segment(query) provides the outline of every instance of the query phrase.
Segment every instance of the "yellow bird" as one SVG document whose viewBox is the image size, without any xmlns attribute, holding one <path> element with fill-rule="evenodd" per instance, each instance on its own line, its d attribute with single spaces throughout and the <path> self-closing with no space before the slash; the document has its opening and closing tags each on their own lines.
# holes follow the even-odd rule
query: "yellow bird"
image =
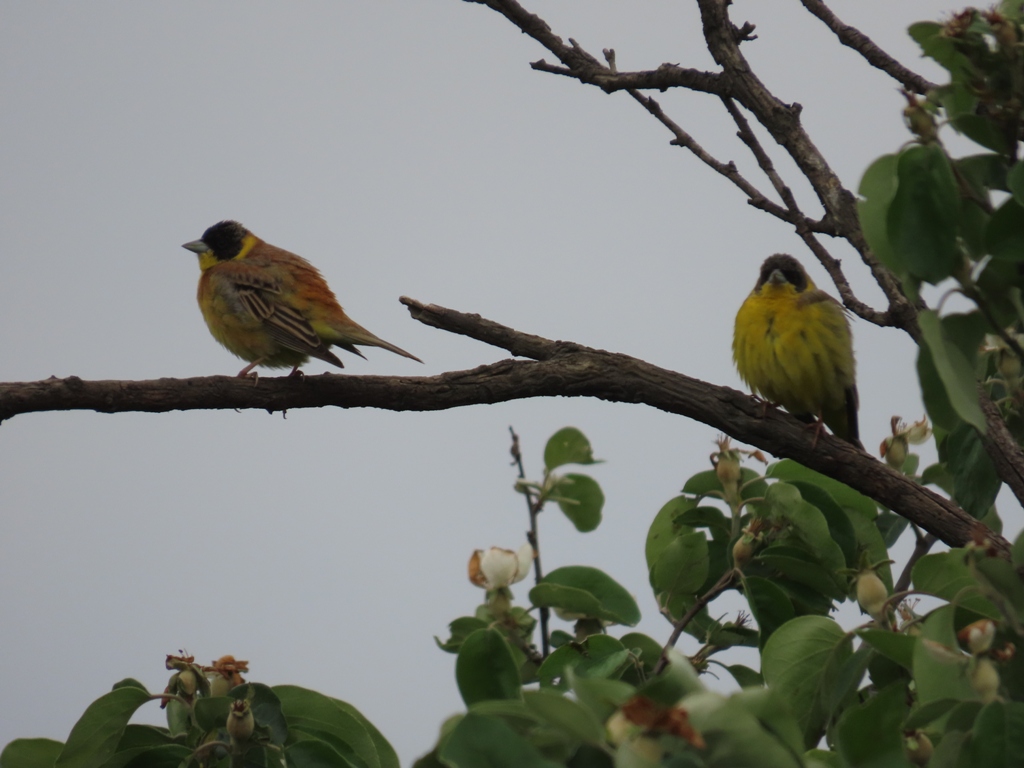
<svg viewBox="0 0 1024 768">
<path fill-rule="evenodd" d="M 736 315 L 733 344 L 733 357 L 740 376 L 754 393 L 805 421 L 822 421 L 839 437 L 860 446 L 857 415 L 858 403 L 851 333 L 845 310 L 835 299 L 818 289 L 797 260 L 789 255 L 777 254 L 765 259 L 756 285 Z"/>
<path fill-rule="evenodd" d="M 201 273 L 197 297 L 205 321 L 213 337 L 235 355 L 250 362 L 237 376 L 246 377 L 257 366 L 272 368 L 292 367 L 291 376 L 312 356 L 343 368 L 342 362 L 329 348 L 335 346 L 364 357 L 355 345 L 376 346 L 420 362 L 419 358 L 378 337 L 349 318 L 317 269 L 302 257 L 266 243 L 236 221 L 222 221 L 208 228 L 200 239 L 182 245 L 198 255 Z"/>
</svg>

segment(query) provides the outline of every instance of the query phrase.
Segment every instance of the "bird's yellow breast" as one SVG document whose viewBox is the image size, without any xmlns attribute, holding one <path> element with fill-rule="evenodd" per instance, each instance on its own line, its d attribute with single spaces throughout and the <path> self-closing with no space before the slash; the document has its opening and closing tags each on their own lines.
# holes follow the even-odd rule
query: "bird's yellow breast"
<svg viewBox="0 0 1024 768">
<path fill-rule="evenodd" d="M 797 415 L 807 414 L 815 416 L 843 409 L 847 390 L 854 385 L 854 362 L 850 332 L 842 307 L 831 299 L 808 301 L 809 293 L 798 294 L 791 284 L 775 285 L 767 283 L 745 300 L 736 317 L 733 347 L 733 356 L 740 376 L 755 393 Z"/>
</svg>

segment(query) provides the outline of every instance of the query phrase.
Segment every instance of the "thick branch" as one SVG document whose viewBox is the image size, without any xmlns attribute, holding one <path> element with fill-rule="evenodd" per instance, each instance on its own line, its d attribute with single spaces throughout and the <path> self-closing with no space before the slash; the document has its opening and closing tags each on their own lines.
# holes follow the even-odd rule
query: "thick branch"
<svg viewBox="0 0 1024 768">
<path fill-rule="evenodd" d="M 842 44 L 860 53 L 868 63 L 889 75 L 903 85 L 905 89 L 922 95 L 938 86 L 905 67 L 876 45 L 872 40 L 859 30 L 842 22 L 821 0 L 800 0 L 805 8 L 824 23 L 837 37 Z"/>
<path fill-rule="evenodd" d="M 947 499 L 942 498 L 842 440 L 824 434 L 814 447 L 803 422 L 773 408 L 761 416 L 762 406 L 748 395 L 672 372 L 628 356 L 530 335 L 473 315 L 402 298 L 415 318 L 429 325 L 494 345 L 532 360 L 507 360 L 466 371 L 451 372 L 432 377 L 392 377 L 327 374 L 302 378 L 262 378 L 255 385 L 251 380 L 227 377 L 140 381 L 84 381 L 76 377 L 35 382 L 0 384 L 0 420 L 24 413 L 54 410 L 93 410 L 108 413 L 136 411 L 155 412 L 195 409 L 261 409 L 273 412 L 306 407 L 375 407 L 398 411 L 429 411 L 535 397 L 593 397 L 613 402 L 640 403 L 702 422 L 745 443 L 798 462 L 838 480 L 871 497 L 953 547 L 967 544 L 977 521 Z M 1002 555 L 1009 556 L 1009 544 L 994 533 L 988 534 Z"/>
</svg>

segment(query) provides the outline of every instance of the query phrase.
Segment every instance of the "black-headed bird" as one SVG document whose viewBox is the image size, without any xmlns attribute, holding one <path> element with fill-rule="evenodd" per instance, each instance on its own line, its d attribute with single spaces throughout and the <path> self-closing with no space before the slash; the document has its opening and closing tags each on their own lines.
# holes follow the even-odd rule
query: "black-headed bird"
<svg viewBox="0 0 1024 768">
<path fill-rule="evenodd" d="M 197 253 L 201 272 L 197 296 L 204 319 L 213 337 L 231 352 L 249 363 L 237 376 L 246 377 L 257 366 L 272 368 L 292 368 L 293 375 L 311 356 L 343 368 L 343 363 L 329 348 L 335 346 L 364 357 L 355 345 L 379 347 L 420 362 L 419 358 L 371 333 L 348 317 L 318 270 L 302 257 L 266 243 L 236 221 L 222 221 L 208 228 L 200 239 L 184 244 L 184 248 Z"/>
<path fill-rule="evenodd" d="M 762 265 L 757 283 L 736 316 L 733 344 L 733 357 L 740 376 L 756 395 L 785 409 L 802 420 L 824 422 L 834 434 L 860 447 L 857 411 L 858 403 L 851 332 L 845 310 L 836 300 L 816 287 L 798 260 L 789 255 L 777 254 L 766 259 Z"/>
</svg>

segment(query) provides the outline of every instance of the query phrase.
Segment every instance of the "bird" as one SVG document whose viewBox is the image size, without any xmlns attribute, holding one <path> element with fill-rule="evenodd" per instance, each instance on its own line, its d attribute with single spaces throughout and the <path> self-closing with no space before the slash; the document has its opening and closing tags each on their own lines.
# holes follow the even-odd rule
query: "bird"
<svg viewBox="0 0 1024 768">
<path fill-rule="evenodd" d="M 755 394 L 769 403 L 782 406 L 797 418 L 816 424 L 815 447 L 823 422 L 837 436 L 859 447 L 858 404 L 852 336 L 845 308 L 831 296 L 817 288 L 799 261 L 790 255 L 774 254 L 763 262 L 756 285 L 740 307 L 736 317 L 733 341 L 733 357 L 739 375 Z"/>
<path fill-rule="evenodd" d="M 200 239 L 185 243 L 182 247 L 197 254 L 201 272 L 196 299 L 212 336 L 228 350 L 249 363 L 238 373 L 238 377 L 255 376 L 254 367 L 292 368 L 290 375 L 300 374 L 299 367 L 313 357 L 343 368 L 343 363 L 330 349 L 333 345 L 366 358 L 355 345 L 379 347 L 419 362 L 419 358 L 371 333 L 348 317 L 319 271 L 304 258 L 265 242 L 236 221 L 225 220 L 208 227 Z"/>
</svg>

